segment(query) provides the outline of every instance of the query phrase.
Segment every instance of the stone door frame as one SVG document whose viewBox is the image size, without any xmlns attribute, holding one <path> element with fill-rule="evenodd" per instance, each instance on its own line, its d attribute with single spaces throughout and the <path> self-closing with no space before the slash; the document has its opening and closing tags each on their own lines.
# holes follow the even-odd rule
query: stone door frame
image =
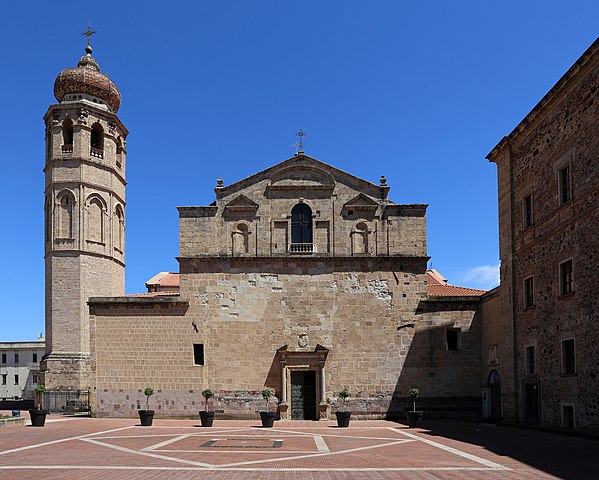
<svg viewBox="0 0 599 480">
<path fill-rule="evenodd" d="M 288 351 L 286 346 L 280 348 L 277 352 L 281 369 L 281 395 L 279 409 L 281 419 L 291 419 L 291 372 L 296 371 L 315 371 L 316 403 L 316 417 L 320 420 L 328 420 L 329 416 L 329 405 L 326 400 L 325 364 L 328 353 L 328 349 L 319 345 L 312 351 Z"/>
</svg>

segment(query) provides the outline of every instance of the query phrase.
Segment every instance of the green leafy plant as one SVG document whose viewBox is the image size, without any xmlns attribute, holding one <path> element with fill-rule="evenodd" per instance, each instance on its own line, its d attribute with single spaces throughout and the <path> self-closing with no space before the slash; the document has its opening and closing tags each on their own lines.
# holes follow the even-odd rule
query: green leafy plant
<svg viewBox="0 0 599 480">
<path fill-rule="evenodd" d="M 413 410 L 415 413 L 416 409 L 416 398 L 418 398 L 420 393 L 418 388 L 411 388 L 408 392 L 408 396 L 412 399 L 413 403 Z"/>
<path fill-rule="evenodd" d="M 341 398 L 342 402 L 342 407 L 341 411 L 345 411 L 346 402 L 349 397 L 350 397 L 350 393 L 347 388 L 348 387 L 344 387 L 338 394 L 338 396 Z"/>
<path fill-rule="evenodd" d="M 266 410 L 270 409 L 269 408 L 269 403 L 270 399 L 273 394 L 273 391 L 270 389 L 265 389 L 261 391 L 262 397 L 265 399 L 266 403 Z"/>
<path fill-rule="evenodd" d="M 146 397 L 146 410 L 149 409 L 149 399 L 154 393 L 154 389 L 150 387 L 146 387 L 144 390 L 144 394 Z"/>
<path fill-rule="evenodd" d="M 39 384 L 35 387 L 34 391 L 36 394 L 38 402 L 38 409 L 41 409 L 41 405 L 43 404 L 43 395 L 47 390 L 47 389 L 44 384 Z"/>
<path fill-rule="evenodd" d="M 214 392 L 211 389 L 207 388 L 209 389 L 204 389 L 201 393 L 202 395 L 205 399 L 205 411 L 207 411 L 208 405 L 208 400 L 214 396 Z"/>
</svg>

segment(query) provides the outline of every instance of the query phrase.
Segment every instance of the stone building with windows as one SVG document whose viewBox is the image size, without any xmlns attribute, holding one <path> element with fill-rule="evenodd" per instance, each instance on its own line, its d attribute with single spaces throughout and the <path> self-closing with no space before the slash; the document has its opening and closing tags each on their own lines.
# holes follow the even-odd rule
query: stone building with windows
<svg viewBox="0 0 599 480">
<path fill-rule="evenodd" d="M 21 342 L 0 342 L 0 401 L 11 400 L 33 400 L 33 391 L 37 385 L 40 367 L 40 362 L 45 351 L 44 338 L 40 335 L 37 341 Z"/>
<path fill-rule="evenodd" d="M 513 353 L 504 357 L 507 363 L 500 366 L 507 384 L 513 383 L 513 392 L 504 396 L 504 416 L 512 420 L 555 427 L 599 430 L 599 370 L 597 342 L 599 338 L 599 296 L 597 288 L 597 273 L 599 269 L 599 61 L 599 39 L 588 49 L 509 135 L 503 138 L 486 158 L 496 164 L 498 175 L 501 284 L 499 291 L 499 331 L 484 340 L 483 350 L 494 342 L 505 351 Z"/>
</svg>

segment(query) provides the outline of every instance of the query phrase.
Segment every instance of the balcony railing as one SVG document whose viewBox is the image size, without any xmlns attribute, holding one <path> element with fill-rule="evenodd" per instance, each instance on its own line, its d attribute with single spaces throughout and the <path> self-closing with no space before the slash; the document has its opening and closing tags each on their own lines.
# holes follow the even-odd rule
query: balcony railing
<svg viewBox="0 0 599 480">
<path fill-rule="evenodd" d="M 61 150 L 62 150 L 62 154 L 69 154 L 73 153 L 73 144 L 64 144 L 66 145 L 62 145 Z"/>
<path fill-rule="evenodd" d="M 312 243 L 292 243 L 290 244 L 289 245 L 289 253 L 298 254 L 304 254 L 313 253 L 314 251 L 314 244 Z"/>
<path fill-rule="evenodd" d="M 104 150 L 92 147 L 90 149 L 90 155 L 95 157 L 102 158 L 103 158 L 103 151 Z"/>
</svg>

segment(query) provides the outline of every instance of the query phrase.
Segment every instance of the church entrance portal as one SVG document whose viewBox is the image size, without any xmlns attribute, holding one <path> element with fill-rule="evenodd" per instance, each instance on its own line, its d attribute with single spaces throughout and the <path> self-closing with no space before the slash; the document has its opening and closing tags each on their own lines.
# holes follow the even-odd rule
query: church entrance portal
<svg viewBox="0 0 599 480">
<path fill-rule="evenodd" d="M 313 369 L 306 371 L 291 371 L 291 419 L 298 420 L 316 420 L 316 373 Z"/>
<path fill-rule="evenodd" d="M 282 419 L 307 420 L 317 420 L 328 419 L 329 405 L 326 400 L 325 365 L 328 352 L 327 348 L 317 344 L 313 350 L 290 350 L 289 346 L 285 345 L 277 350 L 276 359 L 280 370 L 281 388 L 276 390 L 280 393 L 278 409 Z"/>
</svg>

